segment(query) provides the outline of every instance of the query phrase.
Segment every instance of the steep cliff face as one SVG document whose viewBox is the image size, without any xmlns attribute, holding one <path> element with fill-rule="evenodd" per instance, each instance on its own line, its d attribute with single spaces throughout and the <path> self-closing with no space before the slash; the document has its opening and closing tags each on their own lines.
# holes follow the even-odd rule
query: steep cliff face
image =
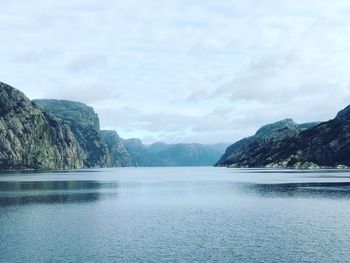
<svg viewBox="0 0 350 263">
<path fill-rule="evenodd" d="M 242 167 L 258 167 L 307 168 L 330 167 L 341 167 L 350 166 L 350 107 L 349 107 L 338 113 L 336 118 L 327 122 L 302 125 L 292 128 L 290 127 L 267 133 L 264 139 L 256 135 L 242 140 L 229 147 L 224 155 L 217 164 L 219 166 Z M 308 127 L 302 130 L 301 127 Z"/>
<path fill-rule="evenodd" d="M 145 145 L 138 139 L 129 139 L 124 141 L 125 146 L 139 166 L 211 166 L 219 159 L 227 145 L 225 144 L 206 145 L 198 144 L 167 144 L 159 142 L 149 145 Z"/>
<path fill-rule="evenodd" d="M 116 131 L 104 130 L 101 131 L 101 136 L 103 141 L 107 146 L 109 151 L 111 162 L 111 166 L 118 167 L 130 167 L 137 166 L 137 165 L 125 147 L 123 143 L 123 141 L 119 136 Z"/>
<path fill-rule="evenodd" d="M 83 162 L 82 153 L 69 127 L 61 121 L 46 114 L 29 100 L 23 93 L 6 84 L 0 82 L 0 169 L 56 169 L 79 168 L 83 166 Z"/>
<path fill-rule="evenodd" d="M 99 120 L 97 115 L 92 108 L 82 103 L 64 100 L 33 100 L 33 102 L 41 107 L 47 113 L 65 122 L 69 126 L 75 137 L 83 154 L 84 167 L 111 167 L 111 160 L 108 149 L 100 136 L 99 125 Z"/>
</svg>

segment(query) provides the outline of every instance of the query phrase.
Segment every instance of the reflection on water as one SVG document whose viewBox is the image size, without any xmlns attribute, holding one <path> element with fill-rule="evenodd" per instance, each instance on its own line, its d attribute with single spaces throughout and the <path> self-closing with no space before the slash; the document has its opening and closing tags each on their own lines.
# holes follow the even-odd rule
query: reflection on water
<svg viewBox="0 0 350 263">
<path fill-rule="evenodd" d="M 349 173 L 349 169 L 300 169 L 302 170 L 294 169 L 288 169 L 268 168 L 249 168 L 245 169 L 240 169 L 240 173 L 246 173 L 253 174 L 251 173 L 262 174 L 267 174 L 265 173 L 274 174 L 316 174 L 316 176 L 318 176 L 324 174 L 330 175 L 331 173 L 333 177 L 333 175 L 338 173 L 339 174 Z"/>
<path fill-rule="evenodd" d="M 107 196 L 109 194 L 103 192 L 104 189 L 116 189 L 118 186 L 116 182 L 83 181 L 0 181 L 0 206 L 22 205 L 34 203 L 63 203 L 86 202 L 90 202 L 97 201 L 103 197 Z M 115 196 L 115 194 L 110 193 L 109 195 Z"/>
<path fill-rule="evenodd" d="M 88 181 L 71 181 L 65 180 L 67 181 L 8 181 L 0 182 L 0 191 L 22 191 L 45 190 L 73 190 L 92 189 L 113 188 L 117 188 L 117 182 L 110 182 Z"/>
<path fill-rule="evenodd" d="M 46 203 L 50 204 L 61 203 L 69 203 L 80 202 L 78 203 L 87 202 L 91 202 L 96 201 L 100 199 L 100 193 L 96 192 L 91 193 L 72 193 L 56 194 L 34 195 L 11 196 L 0 197 L 0 207 L 4 206 L 23 205 L 35 203 Z"/>
<path fill-rule="evenodd" d="M 321 182 L 312 183 L 286 183 L 264 184 L 242 184 L 242 188 L 247 192 L 257 194 L 263 197 L 308 197 L 321 198 L 350 198 L 350 182 L 331 182 L 319 183 Z"/>
</svg>

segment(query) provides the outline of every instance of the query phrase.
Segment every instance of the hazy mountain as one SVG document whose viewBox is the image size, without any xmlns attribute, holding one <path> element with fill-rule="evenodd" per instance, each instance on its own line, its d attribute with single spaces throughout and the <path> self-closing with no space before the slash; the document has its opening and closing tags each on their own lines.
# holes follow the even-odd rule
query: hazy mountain
<svg viewBox="0 0 350 263">
<path fill-rule="evenodd" d="M 128 139 L 123 141 L 128 151 L 139 166 L 211 166 L 220 158 L 228 144 L 216 144 L 212 145 L 194 144 L 168 144 L 159 142 L 149 145 L 145 145 L 138 139 Z"/>
</svg>

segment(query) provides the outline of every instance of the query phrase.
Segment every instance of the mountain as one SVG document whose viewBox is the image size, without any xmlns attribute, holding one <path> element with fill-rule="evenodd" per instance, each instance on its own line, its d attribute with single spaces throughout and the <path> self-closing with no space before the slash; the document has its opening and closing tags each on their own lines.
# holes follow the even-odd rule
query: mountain
<svg viewBox="0 0 350 263">
<path fill-rule="evenodd" d="M 132 138 L 130 139 L 124 139 L 123 142 L 127 150 L 130 154 L 131 155 L 133 160 L 137 163 L 137 165 L 142 167 L 145 166 L 158 166 L 159 162 L 156 155 L 148 151 L 147 146 L 143 144 L 141 140 L 136 138 Z"/>
<path fill-rule="evenodd" d="M 249 137 L 241 140 L 228 147 L 225 153 L 221 158 L 216 165 L 219 166 L 244 167 L 255 167 L 266 166 L 263 164 L 266 160 L 262 158 L 262 155 L 267 152 L 274 152 L 281 142 L 285 139 L 294 137 L 302 131 L 301 127 L 291 119 L 286 119 L 281 121 L 271 124 L 266 125 L 259 129 L 254 136 Z"/>
<path fill-rule="evenodd" d="M 125 147 L 123 141 L 119 136 L 116 131 L 106 130 L 101 130 L 100 134 L 103 141 L 107 146 L 109 151 L 111 163 L 112 166 L 117 167 L 130 167 L 137 166 L 137 163 L 133 160 L 131 156 Z"/>
<path fill-rule="evenodd" d="M 342 167 L 350 166 L 350 105 L 343 110 L 339 112 L 335 118 L 329 121 L 320 123 L 313 123 L 298 125 L 287 119 L 279 123 L 283 125 L 277 125 L 275 130 L 263 128 L 264 134 L 257 134 L 239 141 L 230 146 L 216 165 L 218 166 L 241 167 L 271 167 L 294 168 Z"/>
<path fill-rule="evenodd" d="M 111 166 L 110 156 L 107 147 L 100 136 L 99 125 L 99 120 L 97 115 L 92 108 L 82 103 L 64 100 L 33 100 L 34 103 L 42 107 L 43 111 L 65 122 L 70 128 L 76 138 L 79 145 L 83 153 L 84 167 L 106 167 Z"/>
<path fill-rule="evenodd" d="M 82 103 L 78 102 L 63 100 L 33 100 L 33 102 L 40 106 L 47 113 L 58 118 L 67 124 L 72 131 L 83 153 L 84 167 L 108 167 L 131 166 L 135 166 L 135 162 L 134 162 L 125 148 L 122 141 L 119 137 L 116 132 L 110 131 L 100 131 L 99 119 L 93 108 Z"/>
<path fill-rule="evenodd" d="M 167 144 L 159 142 L 149 145 L 145 145 L 138 139 L 128 139 L 124 140 L 124 144 L 134 160 L 140 166 L 211 166 L 219 159 L 227 145 L 227 144 L 204 145 L 200 144 Z"/>
<path fill-rule="evenodd" d="M 82 153 L 76 140 L 69 126 L 60 120 L 43 112 L 40 108 L 30 101 L 23 93 L 4 83 L 0 82 L 0 169 L 58 169 L 79 168 L 83 166 L 83 160 Z"/>
</svg>

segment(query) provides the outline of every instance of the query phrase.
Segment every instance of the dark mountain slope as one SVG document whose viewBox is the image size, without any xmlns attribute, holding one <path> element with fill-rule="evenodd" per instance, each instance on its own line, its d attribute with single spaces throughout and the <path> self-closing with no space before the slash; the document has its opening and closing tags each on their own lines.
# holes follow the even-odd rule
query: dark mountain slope
<svg viewBox="0 0 350 263">
<path fill-rule="evenodd" d="M 348 133 L 349 124 L 344 120 L 340 120 L 338 118 L 324 123 L 310 123 L 298 125 L 289 119 L 262 127 L 254 136 L 242 140 L 230 146 L 216 165 L 219 166 L 242 167 L 282 167 L 305 168 L 315 168 L 319 166 L 328 166 L 347 165 L 346 157 L 344 157 L 344 153 L 349 150 L 350 141 L 346 140 Z"/>
</svg>

